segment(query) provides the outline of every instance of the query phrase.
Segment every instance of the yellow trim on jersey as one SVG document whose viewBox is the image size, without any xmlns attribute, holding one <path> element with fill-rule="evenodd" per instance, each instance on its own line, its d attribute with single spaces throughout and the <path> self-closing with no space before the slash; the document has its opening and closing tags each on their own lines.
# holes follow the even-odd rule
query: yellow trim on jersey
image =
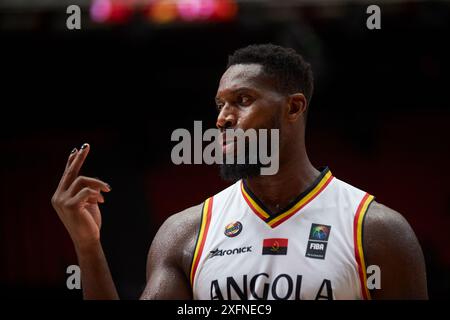
<svg viewBox="0 0 450 320">
<path fill-rule="evenodd" d="M 267 219 L 268 218 L 271 216 L 255 202 L 252 198 L 247 192 L 244 187 L 243 183 L 241 183 L 241 189 L 248 201 L 250 201 L 251 204 L 260 215 Z"/>
<path fill-rule="evenodd" d="M 360 265 L 363 277 L 363 290 L 365 291 L 367 299 L 370 300 L 371 298 L 370 293 L 367 287 L 367 281 L 366 266 L 364 257 L 363 246 L 362 232 L 364 217 L 367 211 L 369 205 L 373 200 L 375 196 L 369 195 L 364 202 L 361 207 L 357 223 L 357 248 L 359 255 L 360 261 Z"/>
<path fill-rule="evenodd" d="M 322 188 L 328 181 L 331 177 L 332 176 L 331 171 L 328 171 L 324 176 L 320 182 L 304 197 L 290 209 L 287 211 L 276 217 L 272 220 L 267 223 L 271 226 L 272 226 L 281 220 L 294 213 L 307 203 L 320 192 Z"/>
<path fill-rule="evenodd" d="M 205 229 L 209 224 L 210 216 L 207 215 L 210 213 L 210 209 L 212 198 L 208 198 L 204 203 L 199 233 L 196 244 L 193 258 L 191 266 L 190 277 L 191 286 L 193 287 L 194 278 L 195 274 L 201 255 L 206 235 Z"/>
</svg>

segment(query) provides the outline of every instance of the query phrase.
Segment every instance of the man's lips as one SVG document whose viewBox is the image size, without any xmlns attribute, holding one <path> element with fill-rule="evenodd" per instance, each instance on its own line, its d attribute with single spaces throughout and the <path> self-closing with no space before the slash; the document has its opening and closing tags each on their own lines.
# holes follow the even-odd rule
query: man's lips
<svg viewBox="0 0 450 320">
<path fill-rule="evenodd" d="M 222 145 L 224 146 L 229 144 L 234 143 L 234 140 L 226 140 L 224 141 L 223 141 Z"/>
<path fill-rule="evenodd" d="M 220 143 L 222 147 L 222 151 L 223 153 L 227 153 L 233 150 L 234 150 L 234 138 L 232 139 L 226 139 L 225 133 L 220 136 Z"/>
<path fill-rule="evenodd" d="M 219 142 L 221 142 L 221 145 L 224 146 L 227 144 L 234 142 L 234 139 L 228 139 L 227 141 L 226 136 L 226 135 L 227 134 L 223 133 L 220 135 L 220 139 Z"/>
<path fill-rule="evenodd" d="M 228 153 L 232 151 L 234 151 L 234 141 L 230 140 L 226 141 L 224 141 L 222 145 L 222 152 L 224 153 Z"/>
</svg>

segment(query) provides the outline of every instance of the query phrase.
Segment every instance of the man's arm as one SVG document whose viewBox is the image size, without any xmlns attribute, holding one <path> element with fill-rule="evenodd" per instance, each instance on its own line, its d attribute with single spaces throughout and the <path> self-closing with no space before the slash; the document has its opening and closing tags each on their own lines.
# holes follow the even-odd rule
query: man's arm
<svg viewBox="0 0 450 320">
<path fill-rule="evenodd" d="M 373 299 L 428 299 L 426 276 L 426 272 L 423 254 L 419 243 L 412 229 L 406 220 L 397 212 L 381 204 L 374 201 L 369 207 L 364 221 L 363 230 L 363 245 L 366 261 L 366 267 L 372 265 L 376 265 L 380 267 L 381 275 L 381 288 L 371 290 L 370 292 Z"/>
<path fill-rule="evenodd" d="M 192 299 L 192 292 L 189 277 L 192 259 L 200 223 L 202 206 L 201 204 L 185 210 L 168 218 L 161 227 L 157 233 L 153 241 L 148 255 L 147 268 L 147 285 L 140 299 L 155 299 L 159 300 L 174 299 Z"/>
<path fill-rule="evenodd" d="M 100 241 L 101 215 L 99 204 L 104 202 L 104 198 L 101 192 L 109 192 L 111 189 L 109 185 L 104 182 L 97 179 L 87 177 L 79 176 L 79 172 L 89 152 L 90 148 L 89 144 L 84 144 L 79 150 L 74 149 L 68 159 L 64 173 L 56 190 L 51 200 L 53 206 L 72 239 L 76 251 L 81 272 L 83 295 L 84 299 L 119 299 Z"/>
<path fill-rule="evenodd" d="M 75 247 L 76 252 L 77 254 L 78 262 L 81 272 L 81 280 L 83 292 L 83 298 L 87 300 L 118 300 L 119 298 L 104 252 L 100 240 L 84 248 Z"/>
</svg>

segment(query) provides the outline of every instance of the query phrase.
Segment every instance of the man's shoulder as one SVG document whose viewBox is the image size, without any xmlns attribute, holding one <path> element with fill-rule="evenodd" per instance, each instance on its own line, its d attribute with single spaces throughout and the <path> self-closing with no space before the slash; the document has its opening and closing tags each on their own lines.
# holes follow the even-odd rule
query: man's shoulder
<svg viewBox="0 0 450 320">
<path fill-rule="evenodd" d="M 412 228 L 403 216 L 398 212 L 380 203 L 373 201 L 370 206 L 365 216 L 363 231 L 363 246 L 365 259 L 368 266 L 373 265 L 378 266 L 381 273 L 381 290 L 371 290 L 372 298 L 379 299 L 427 299 L 426 276 L 424 257 L 419 243 Z"/>
<path fill-rule="evenodd" d="M 201 219 L 201 215 L 203 203 L 194 206 L 172 215 L 166 219 L 159 229 L 152 243 L 149 253 L 148 263 L 150 267 L 158 263 L 154 260 L 158 260 L 160 263 L 167 262 L 175 266 L 181 267 L 185 274 L 188 274 L 196 241 Z"/>
<path fill-rule="evenodd" d="M 164 232 L 168 232 L 174 235 L 178 235 L 179 236 L 194 233 L 199 227 L 200 222 L 202 213 L 203 203 L 193 206 L 172 215 L 167 218 L 161 227 Z"/>
<path fill-rule="evenodd" d="M 368 208 L 366 215 L 364 226 L 366 230 L 368 228 L 375 232 L 379 232 L 383 233 L 391 231 L 395 231 L 394 234 L 396 234 L 405 228 L 410 228 L 408 223 L 406 219 L 398 212 L 376 201 L 373 201 Z"/>
<path fill-rule="evenodd" d="M 413 230 L 402 214 L 380 203 L 373 201 L 369 207 L 365 217 L 363 231 L 364 250 L 369 257 L 375 257 L 394 258 L 400 255 L 407 256 L 415 256 L 420 253 L 420 246 Z"/>
</svg>

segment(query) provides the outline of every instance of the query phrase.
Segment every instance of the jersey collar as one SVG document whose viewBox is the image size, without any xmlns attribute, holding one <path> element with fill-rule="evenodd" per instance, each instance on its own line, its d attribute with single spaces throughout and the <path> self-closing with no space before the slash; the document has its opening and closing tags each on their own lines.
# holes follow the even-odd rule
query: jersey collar
<svg viewBox="0 0 450 320">
<path fill-rule="evenodd" d="M 332 174 L 328 167 L 322 169 L 321 173 L 311 185 L 295 199 L 284 209 L 277 213 L 271 212 L 251 191 L 246 184 L 244 180 L 241 181 L 241 188 L 242 194 L 245 200 L 254 213 L 271 227 L 274 228 L 291 217 L 323 191 L 333 178 Z"/>
</svg>

